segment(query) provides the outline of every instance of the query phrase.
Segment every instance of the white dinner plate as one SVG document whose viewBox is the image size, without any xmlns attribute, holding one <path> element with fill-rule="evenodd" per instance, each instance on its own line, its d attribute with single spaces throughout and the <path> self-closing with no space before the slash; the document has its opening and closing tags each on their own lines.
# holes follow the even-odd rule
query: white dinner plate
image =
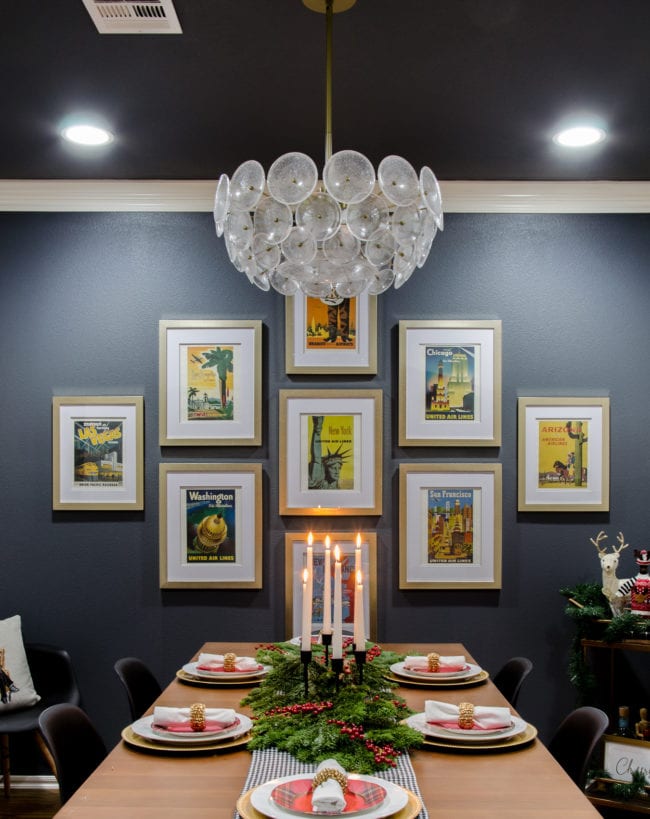
<svg viewBox="0 0 650 819">
<path fill-rule="evenodd" d="M 354 774 L 349 774 L 347 778 L 376 783 L 386 790 L 386 797 L 383 803 L 375 809 L 363 814 L 364 819 L 380 819 L 391 816 L 401 810 L 407 805 L 409 798 L 408 792 L 403 788 L 395 784 L 377 777 Z M 304 779 L 306 774 L 298 774 L 270 780 L 254 789 L 251 794 L 251 805 L 258 811 L 271 819 L 296 819 L 296 814 L 279 807 L 271 798 L 271 793 L 279 785 L 294 780 Z M 312 814 L 304 814 L 308 816 Z"/>
<path fill-rule="evenodd" d="M 482 670 L 480 666 L 468 663 L 466 668 L 460 671 L 444 672 L 433 672 L 409 670 L 404 668 L 404 662 L 398 662 L 390 666 L 390 670 L 396 675 L 411 679 L 435 681 L 437 679 L 443 679 L 447 680 L 458 679 L 463 679 L 478 675 Z"/>
<path fill-rule="evenodd" d="M 236 680 L 249 679 L 257 679 L 266 675 L 272 666 L 262 666 L 260 668 L 250 671 L 234 671 L 230 672 L 222 671 L 210 671 L 199 669 L 197 662 L 192 662 L 182 666 L 186 673 L 197 678 L 225 680 L 226 679 Z"/>
<path fill-rule="evenodd" d="M 498 734 L 491 731 L 477 731 L 449 729 L 428 723 L 424 713 L 419 713 L 408 717 L 405 721 L 410 727 L 426 736 L 462 743 L 496 742 L 514 737 L 526 730 L 527 722 L 513 715 L 513 723 L 510 728 L 500 729 Z"/>
<path fill-rule="evenodd" d="M 136 720 L 131 726 L 134 733 L 149 741 L 166 744 L 191 745 L 197 745 L 216 742 L 241 736 L 249 732 L 252 727 L 252 721 L 248 716 L 237 713 L 239 722 L 231 728 L 227 728 L 217 734 L 212 733 L 194 732 L 190 734 L 162 735 L 152 728 L 153 715 L 149 715 Z"/>
</svg>

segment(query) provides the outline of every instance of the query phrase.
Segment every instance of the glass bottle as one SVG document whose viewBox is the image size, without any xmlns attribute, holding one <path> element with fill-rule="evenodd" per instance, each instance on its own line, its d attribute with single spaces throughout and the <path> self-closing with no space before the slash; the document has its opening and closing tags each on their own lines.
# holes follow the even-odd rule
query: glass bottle
<svg viewBox="0 0 650 819">
<path fill-rule="evenodd" d="M 632 736 L 629 723 L 629 706 L 620 706 L 618 710 L 618 722 L 617 735 L 623 737 L 628 737 Z"/>
</svg>

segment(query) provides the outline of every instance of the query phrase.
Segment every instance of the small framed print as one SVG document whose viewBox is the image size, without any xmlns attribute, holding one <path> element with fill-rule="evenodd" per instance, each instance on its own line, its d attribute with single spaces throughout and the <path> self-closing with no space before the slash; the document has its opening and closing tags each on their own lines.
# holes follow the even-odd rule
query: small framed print
<svg viewBox="0 0 650 819">
<path fill-rule="evenodd" d="M 261 444 L 261 322 L 231 320 L 161 320 L 159 324 L 159 408 L 160 418 L 159 445 L 215 446 L 256 445 Z"/>
<path fill-rule="evenodd" d="M 381 484 L 382 462 L 382 390 L 280 390 L 280 515 L 380 515 L 382 507 Z"/>
<path fill-rule="evenodd" d="M 313 559 L 312 634 L 320 632 L 323 626 L 323 592 L 325 572 L 325 536 L 330 538 L 330 581 L 334 583 L 334 546 L 338 545 L 341 552 L 342 574 L 342 623 L 344 636 L 353 636 L 354 616 L 354 587 L 357 569 L 361 569 L 363 580 L 365 633 L 370 640 L 376 640 L 377 603 L 376 538 L 376 533 L 358 534 L 359 546 L 357 557 L 357 533 L 347 532 L 313 532 Z M 302 591 L 302 574 L 307 565 L 307 537 L 303 534 L 285 534 L 285 610 L 286 638 L 290 639 L 301 635 Z"/>
<path fill-rule="evenodd" d="M 610 405 L 608 397 L 590 398 L 520 397 L 518 401 L 518 511 L 575 511 L 609 511 L 609 449 Z"/>
<path fill-rule="evenodd" d="M 366 292 L 357 297 L 347 298 L 337 305 L 326 305 L 319 299 L 299 294 L 287 298 L 285 303 L 286 331 L 286 373 L 294 374 L 377 374 L 377 316 L 376 297 L 370 296 Z"/>
<path fill-rule="evenodd" d="M 501 589 L 502 470 L 500 464 L 400 464 L 400 589 Z"/>
<path fill-rule="evenodd" d="M 499 446 L 501 442 L 501 320 L 441 321 L 409 320 L 399 322 L 399 408 L 398 425 L 400 446 Z"/>
<path fill-rule="evenodd" d="M 232 464 L 178 463 L 159 464 L 160 587 L 165 589 L 188 588 L 243 588 L 258 589 L 262 587 L 262 513 L 261 464 L 241 463 Z"/>
<path fill-rule="evenodd" d="M 68 396 L 53 398 L 53 510 L 142 510 L 144 506 L 143 483 L 143 398 L 139 396 Z"/>
</svg>

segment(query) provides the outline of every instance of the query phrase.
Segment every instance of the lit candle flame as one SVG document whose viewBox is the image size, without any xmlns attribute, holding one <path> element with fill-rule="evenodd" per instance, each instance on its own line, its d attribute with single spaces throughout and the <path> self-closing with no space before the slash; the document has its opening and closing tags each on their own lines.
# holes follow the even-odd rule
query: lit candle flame
<svg viewBox="0 0 650 819">
<path fill-rule="evenodd" d="M 313 544 L 313 535 L 311 531 L 308 534 L 307 542 L 309 546 L 312 546 Z"/>
<path fill-rule="evenodd" d="M 363 580 L 362 575 L 362 573 L 359 569 L 356 573 L 356 581 L 358 585 L 362 585 Z"/>
<path fill-rule="evenodd" d="M 336 544 L 334 548 L 334 553 L 335 561 L 339 562 L 340 560 L 340 549 L 338 544 Z"/>
<path fill-rule="evenodd" d="M 303 583 L 307 584 L 306 583 L 308 582 L 309 574 L 307 569 L 305 568 L 303 571 Z"/>
</svg>

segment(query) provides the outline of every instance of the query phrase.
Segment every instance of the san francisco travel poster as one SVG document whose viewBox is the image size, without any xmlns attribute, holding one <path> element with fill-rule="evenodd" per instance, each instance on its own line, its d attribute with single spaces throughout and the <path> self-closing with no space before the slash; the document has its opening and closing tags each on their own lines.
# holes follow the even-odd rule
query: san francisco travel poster
<svg viewBox="0 0 650 819">
<path fill-rule="evenodd" d="M 474 518 L 477 501 L 475 488 L 429 488 L 427 492 L 427 512 L 428 550 L 427 563 L 432 564 L 473 564 L 476 559 L 474 537 Z"/>
</svg>

